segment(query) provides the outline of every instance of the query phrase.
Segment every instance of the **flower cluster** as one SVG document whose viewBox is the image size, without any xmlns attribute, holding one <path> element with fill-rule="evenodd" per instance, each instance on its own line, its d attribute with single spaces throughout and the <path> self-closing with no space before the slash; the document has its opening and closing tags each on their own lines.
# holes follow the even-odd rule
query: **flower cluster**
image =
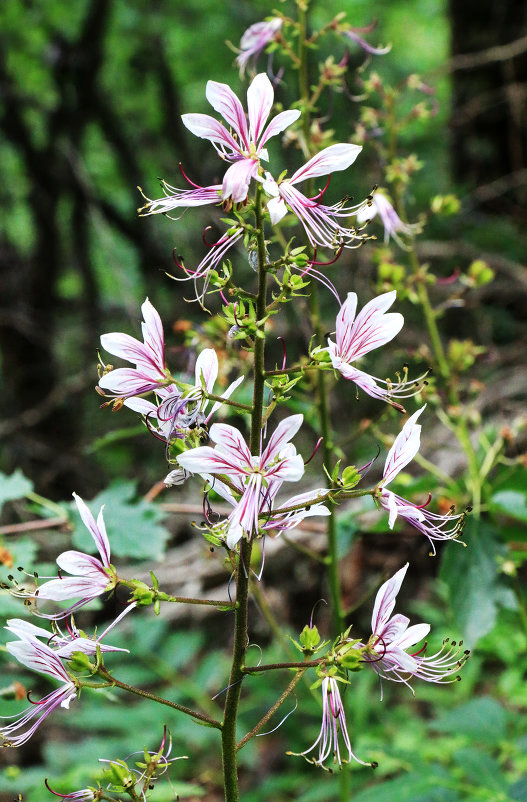
<svg viewBox="0 0 527 802">
<path fill-rule="evenodd" d="M 286 512 L 272 509 L 276 496 L 283 483 L 298 481 L 304 474 L 304 461 L 290 441 L 301 427 L 303 415 L 293 415 L 281 422 L 259 455 L 253 456 L 240 432 L 235 427 L 225 424 L 214 424 L 210 431 L 211 440 L 215 443 L 215 447 L 205 446 L 191 449 L 178 457 L 179 465 L 188 472 L 200 474 L 224 498 L 235 507 L 226 522 L 214 528 L 217 533 L 224 532 L 227 546 L 232 549 L 242 536 L 251 537 L 259 532 L 271 529 L 283 530 L 292 528 L 308 515 L 329 515 L 327 508 L 316 502 L 326 491 L 317 490 L 291 498 L 282 505 L 284 511 L 293 506 L 299 509 Z M 213 478 L 217 476 L 228 477 L 229 483 Z"/>
<path fill-rule="evenodd" d="M 149 428 L 159 438 L 169 443 L 172 438 L 185 438 L 191 429 L 198 429 L 207 425 L 211 417 L 221 406 L 221 401 L 215 402 L 209 411 L 208 395 L 213 393 L 218 374 L 218 359 L 215 351 L 209 348 L 202 350 L 195 363 L 195 385 L 186 385 L 175 380 L 166 366 L 164 333 L 160 315 L 147 298 L 141 307 L 144 321 L 142 325 L 143 343 L 125 333 L 109 333 L 101 336 L 101 344 L 105 350 L 134 364 L 135 368 L 119 368 L 105 371 L 99 381 L 99 391 L 104 395 L 108 395 L 144 417 Z M 243 376 L 238 378 L 225 389 L 222 399 L 227 400 L 243 380 Z M 156 404 L 140 396 L 155 391 Z"/>
<path fill-rule="evenodd" d="M 314 178 L 345 170 L 354 162 L 362 149 L 359 145 L 344 143 L 329 146 L 313 157 L 287 180 L 282 173 L 277 181 L 261 164 L 269 160 L 266 144 L 273 137 L 281 133 L 298 119 L 300 112 L 296 110 L 282 111 L 267 123 L 274 101 L 274 90 L 267 76 L 263 72 L 254 78 L 247 91 L 247 116 L 240 101 L 227 85 L 209 80 L 206 89 L 207 100 L 229 126 L 206 114 L 185 114 L 182 118 L 184 124 L 194 135 L 209 140 L 221 159 L 231 163 L 224 176 L 222 184 L 203 187 L 191 183 L 192 189 L 178 189 L 162 181 L 164 197 L 154 200 L 146 198 L 147 202 L 139 211 L 140 215 L 168 214 L 176 210 L 211 204 L 221 204 L 225 210 L 246 203 L 251 182 L 259 182 L 268 196 L 267 207 L 271 223 L 276 226 L 289 211 L 302 223 L 310 244 L 340 251 L 346 247 L 355 247 L 364 240 L 357 228 L 344 222 L 359 211 L 363 204 L 351 206 L 341 202 L 328 206 L 319 202 L 323 192 L 314 197 L 308 197 L 298 190 L 296 185 Z M 236 221 L 210 248 L 209 252 L 196 269 L 189 269 L 179 262 L 187 277 L 194 280 L 197 300 L 202 303 L 208 287 L 211 272 L 217 269 L 229 250 L 244 236 L 244 224 Z M 203 282 L 201 289 L 197 283 L 200 278 Z"/>
</svg>

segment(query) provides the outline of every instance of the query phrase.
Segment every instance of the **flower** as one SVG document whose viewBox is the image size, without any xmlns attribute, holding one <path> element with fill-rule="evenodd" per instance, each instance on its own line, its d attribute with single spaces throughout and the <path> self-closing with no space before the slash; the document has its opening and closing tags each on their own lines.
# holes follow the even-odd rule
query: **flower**
<svg viewBox="0 0 527 802">
<path fill-rule="evenodd" d="M 268 160 L 268 155 L 264 146 L 270 138 L 280 133 L 298 119 L 301 111 L 293 110 L 281 112 L 266 126 L 267 121 L 274 101 L 274 91 L 271 83 L 265 73 L 260 73 L 253 80 L 247 91 L 248 127 L 245 112 L 240 101 L 228 85 L 213 81 L 208 81 L 205 96 L 216 112 L 221 114 L 232 130 L 227 129 L 224 124 L 206 114 L 186 114 L 182 116 L 183 123 L 192 133 L 211 142 L 222 159 L 232 163 L 224 175 L 222 186 L 222 202 L 230 200 L 234 203 L 243 202 L 247 197 L 250 180 L 257 177 L 260 159 Z"/>
<path fill-rule="evenodd" d="M 143 398 L 132 398 L 125 400 L 124 405 L 144 416 L 149 426 L 156 425 L 152 430 L 160 438 L 169 442 L 173 437 L 184 438 L 191 427 L 201 427 L 207 425 L 213 415 L 222 405 L 221 401 L 214 402 L 211 410 L 206 414 L 210 402 L 205 395 L 213 393 L 219 369 L 217 354 L 213 349 L 207 348 L 200 353 L 195 363 L 195 385 L 184 392 L 180 392 L 174 385 L 157 390 L 157 394 L 162 401 L 157 405 Z M 245 378 L 241 376 L 229 385 L 222 394 L 222 399 L 228 399 Z"/>
<path fill-rule="evenodd" d="M 350 244 L 359 238 L 355 229 L 344 227 L 338 222 L 342 218 L 349 218 L 350 214 L 355 214 L 359 206 L 346 207 L 343 202 L 328 206 L 319 203 L 318 199 L 322 193 L 311 199 L 302 194 L 294 185 L 306 180 L 346 169 L 355 161 L 363 147 L 357 145 L 342 143 L 327 147 L 311 159 L 302 167 L 297 170 L 290 179 L 278 182 L 267 172 L 262 186 L 271 197 L 267 204 L 272 224 L 276 225 L 286 214 L 289 208 L 296 215 L 303 226 L 311 244 L 336 249 L 340 247 L 355 247 Z"/>
<path fill-rule="evenodd" d="M 375 767 L 376 763 L 367 763 L 359 759 L 352 751 L 349 736 L 347 730 L 346 718 L 336 677 L 325 676 L 322 681 L 322 698 L 323 706 L 321 730 L 318 737 L 311 747 L 301 753 L 287 753 L 305 757 L 319 745 L 318 758 L 304 758 L 309 762 L 328 770 L 324 765 L 325 760 L 333 754 L 333 761 L 339 768 L 353 760 L 365 766 Z M 342 756 L 339 741 L 339 731 L 347 754 L 347 758 Z"/>
<path fill-rule="evenodd" d="M 275 510 L 276 496 L 281 486 L 281 482 L 270 486 L 265 493 L 260 494 L 258 529 L 265 533 L 274 531 L 279 533 L 295 528 L 307 517 L 318 515 L 329 516 L 331 511 L 318 499 L 324 498 L 328 491 L 324 488 L 315 489 L 302 494 L 298 494 L 279 504 L 279 508 Z M 231 489 L 218 479 L 204 475 L 209 482 L 211 488 L 235 508 L 226 520 L 212 525 L 211 530 L 216 535 L 221 537 L 226 536 L 227 543 L 231 549 L 230 543 L 232 538 L 228 533 L 232 526 L 236 526 L 236 521 L 239 514 L 238 503 Z M 292 507 L 299 507 L 296 509 L 281 513 L 281 509 L 287 510 Z M 240 486 L 239 492 L 243 493 L 243 486 Z"/>
<path fill-rule="evenodd" d="M 17 716 L 9 717 L 18 719 L 11 724 L 0 728 L 0 735 L 4 741 L 3 746 L 11 746 L 16 747 L 25 743 L 52 712 L 59 706 L 68 709 L 71 702 L 77 695 L 77 688 L 73 679 L 65 669 L 58 655 L 46 644 L 40 642 L 35 638 L 28 638 L 23 640 L 6 643 L 6 650 L 21 663 L 29 668 L 58 680 L 62 683 L 60 687 L 47 695 Z"/>
<path fill-rule="evenodd" d="M 252 59 L 254 65 L 259 56 L 268 44 L 274 40 L 283 23 L 281 18 L 275 17 L 267 20 L 255 23 L 248 28 L 244 33 L 240 42 L 240 52 L 236 59 L 237 64 L 240 68 L 240 76 L 243 76 L 248 63 Z"/>
<path fill-rule="evenodd" d="M 328 338 L 328 351 L 334 368 L 346 378 L 354 382 L 368 395 L 388 402 L 401 411 L 405 411 L 402 406 L 394 402 L 393 398 L 404 398 L 412 396 L 418 391 L 422 377 L 408 385 L 406 379 L 395 383 L 376 378 L 350 364 L 371 351 L 391 341 L 403 327 L 404 319 L 400 313 L 386 313 L 396 299 L 396 292 L 392 291 L 380 295 L 368 302 L 356 316 L 357 296 L 353 291 L 349 293 L 337 316 L 336 325 L 336 343 Z"/>
<path fill-rule="evenodd" d="M 54 615 L 38 614 L 42 617 L 53 619 L 65 618 L 74 610 L 80 608 L 101 594 L 114 588 L 119 581 L 110 562 L 110 546 L 101 509 L 96 523 L 91 512 L 81 498 L 73 493 L 77 508 L 84 524 L 90 533 L 100 554 L 101 560 L 87 554 L 72 550 L 61 553 L 56 561 L 60 569 L 72 575 L 64 578 L 59 572 L 59 577 L 50 580 L 39 586 L 37 590 L 21 590 L 13 591 L 14 595 L 26 598 L 37 598 L 41 600 L 63 601 L 77 597 L 81 597 L 79 601 L 68 609 Z"/>
<path fill-rule="evenodd" d="M 413 458 L 419 450 L 421 425 L 415 423 L 425 408 L 426 404 L 414 413 L 408 420 L 395 440 L 387 456 L 382 479 L 378 486 L 380 492 L 379 499 L 380 505 L 389 512 L 389 526 L 392 530 L 397 516 L 401 517 L 425 535 L 430 541 L 433 555 L 436 555 L 434 540 L 451 540 L 461 535 L 467 512 L 457 515 L 451 513 L 447 515 L 441 515 L 425 509 L 431 499 L 431 495 L 425 504 L 420 506 L 413 504 L 390 491 L 386 487 Z"/>
<path fill-rule="evenodd" d="M 430 624 L 422 623 L 408 627 L 409 619 L 400 613 L 390 617 L 395 605 L 395 601 L 408 567 L 407 562 L 394 576 L 382 585 L 377 594 L 372 615 L 372 634 L 366 646 L 365 655 L 369 664 L 381 678 L 403 683 L 409 686 L 409 678 L 416 677 L 429 682 L 440 683 L 456 681 L 459 677 L 450 678 L 461 667 L 468 657 L 469 651 L 460 652 L 461 642 L 459 646 L 454 642 L 445 641 L 441 650 L 434 655 L 425 656 L 426 642 L 422 649 L 410 654 L 406 651 L 425 638 L 430 630 Z"/>
<path fill-rule="evenodd" d="M 232 549 L 244 534 L 249 537 L 258 532 L 260 511 L 268 498 L 273 496 L 284 481 L 298 481 L 304 473 L 304 464 L 301 456 L 296 454 L 294 446 L 289 442 L 299 429 L 303 420 L 303 415 L 293 415 L 283 420 L 277 427 L 264 450 L 257 456 L 252 455 L 240 432 L 235 427 L 225 424 L 213 424 L 210 430 L 210 439 L 217 444 L 214 448 L 207 446 L 191 449 L 177 457 L 179 465 L 186 470 L 200 474 L 208 479 L 210 474 L 227 476 L 241 496 L 228 520 L 227 545 Z"/>
<path fill-rule="evenodd" d="M 119 368 L 104 374 L 99 381 L 99 387 L 110 392 L 113 397 L 127 398 L 145 393 L 171 384 L 172 380 L 165 364 L 163 327 L 159 314 L 147 298 L 141 308 L 144 321 L 142 325 L 143 343 L 125 333 L 109 333 L 101 336 L 102 347 L 110 353 L 135 364 L 135 368 Z"/>
<path fill-rule="evenodd" d="M 56 623 L 53 627 L 54 631 L 50 632 L 29 622 L 19 619 L 8 619 L 5 629 L 22 640 L 45 638 L 48 646 L 62 659 L 69 659 L 77 650 L 87 655 L 96 655 L 98 646 L 101 652 L 129 652 L 128 649 L 116 647 L 102 643 L 103 638 L 132 610 L 136 607 L 136 603 L 130 603 L 123 611 L 104 631 L 98 638 L 91 638 L 87 636 L 74 625 L 73 618 L 67 627 L 67 633 L 63 633 Z"/>
<path fill-rule="evenodd" d="M 361 206 L 356 215 L 357 224 L 362 225 L 370 221 L 378 214 L 384 227 L 385 237 L 385 244 L 392 237 L 401 247 L 405 247 L 398 234 L 400 233 L 411 236 L 418 232 L 419 228 L 418 224 L 409 224 L 402 221 L 385 195 L 381 191 L 376 191 L 373 195 L 370 202 Z"/>
</svg>

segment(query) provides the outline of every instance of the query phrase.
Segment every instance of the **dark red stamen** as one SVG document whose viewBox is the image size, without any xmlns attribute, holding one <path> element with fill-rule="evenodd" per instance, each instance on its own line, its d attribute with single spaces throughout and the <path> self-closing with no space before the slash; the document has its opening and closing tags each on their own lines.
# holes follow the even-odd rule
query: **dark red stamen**
<svg viewBox="0 0 527 802">
<path fill-rule="evenodd" d="M 200 189 L 204 188 L 191 181 L 189 177 L 186 174 L 183 169 L 181 162 L 180 161 L 179 165 L 179 169 L 185 180 L 195 188 Z"/>
<path fill-rule="evenodd" d="M 312 266 L 314 265 L 321 266 L 326 266 L 334 264 L 338 260 L 342 253 L 344 248 L 344 244 L 341 245 L 336 253 L 334 258 L 332 260 L 325 263 L 317 261 L 315 261 L 317 253 L 315 248 L 314 258 L 308 263 Z"/>
<path fill-rule="evenodd" d="M 320 437 L 317 442 L 315 447 L 310 457 L 304 464 L 307 465 L 313 458 L 318 450 L 320 445 L 324 438 Z"/>
<path fill-rule="evenodd" d="M 418 651 L 417 652 L 412 654 L 411 656 L 414 657 L 418 656 L 420 654 L 426 650 L 427 646 L 427 642 L 425 642 L 422 648 Z"/>
<path fill-rule="evenodd" d="M 426 502 L 420 505 L 412 505 L 417 509 L 422 509 L 428 506 L 430 503 L 432 499 L 432 495 L 430 492 L 428 498 Z"/>
<path fill-rule="evenodd" d="M 331 176 L 328 176 L 327 182 L 324 188 L 316 195 L 308 199 L 311 201 L 316 201 L 320 199 L 324 194 L 327 190 L 330 184 L 331 178 Z"/>
<path fill-rule="evenodd" d="M 280 336 L 276 339 L 278 339 L 282 342 L 283 354 L 282 370 L 286 369 L 285 368 L 287 356 L 286 351 L 286 346 L 285 339 Z"/>
<path fill-rule="evenodd" d="M 28 690 L 26 696 L 29 702 L 33 705 L 41 705 L 45 703 L 42 701 L 33 701 L 30 696 L 30 695 L 32 692 L 32 690 Z"/>
<path fill-rule="evenodd" d="M 63 794 L 53 791 L 49 785 L 48 782 L 47 778 L 45 778 L 45 785 L 48 790 L 54 795 L 63 798 L 71 798 L 71 794 Z"/>
</svg>

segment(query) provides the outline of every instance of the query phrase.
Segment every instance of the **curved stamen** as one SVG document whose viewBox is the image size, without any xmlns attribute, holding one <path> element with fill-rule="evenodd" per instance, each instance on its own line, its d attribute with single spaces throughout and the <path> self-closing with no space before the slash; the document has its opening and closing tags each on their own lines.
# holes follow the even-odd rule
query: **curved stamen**
<svg viewBox="0 0 527 802">
<path fill-rule="evenodd" d="M 325 186 L 318 194 L 314 196 L 309 198 L 310 201 L 318 201 L 324 195 L 328 188 L 330 184 L 331 178 L 331 176 L 328 176 L 327 182 Z"/>
<path fill-rule="evenodd" d="M 276 339 L 278 339 L 282 342 L 283 356 L 282 368 L 280 369 L 284 370 L 285 368 L 286 362 L 287 360 L 286 345 L 285 339 L 280 336 Z"/>
<path fill-rule="evenodd" d="M 321 436 L 318 440 L 313 451 L 311 455 L 307 461 L 305 461 L 304 465 L 307 465 L 313 458 L 317 452 L 319 448 L 319 447 L 322 442 L 324 438 Z"/>
<path fill-rule="evenodd" d="M 203 188 L 199 185 L 193 182 L 187 175 L 183 169 L 182 164 L 180 161 L 178 167 L 182 175 L 187 182 L 192 186 L 197 189 L 201 189 Z"/>
<path fill-rule="evenodd" d="M 338 250 L 335 255 L 334 259 L 325 263 L 317 261 L 315 261 L 317 253 L 317 249 L 315 248 L 313 259 L 308 263 L 311 265 L 324 266 L 328 266 L 334 264 L 338 260 L 342 253 L 344 249 L 344 245 L 342 242 Z"/>
</svg>

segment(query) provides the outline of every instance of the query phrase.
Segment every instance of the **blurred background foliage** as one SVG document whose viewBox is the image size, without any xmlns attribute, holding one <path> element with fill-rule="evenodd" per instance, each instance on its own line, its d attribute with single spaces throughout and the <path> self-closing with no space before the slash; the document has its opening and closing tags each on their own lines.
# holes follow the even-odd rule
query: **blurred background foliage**
<svg viewBox="0 0 527 802">
<path fill-rule="evenodd" d="M 213 184 L 222 176 L 212 147 L 188 134 L 179 117 L 184 111 L 208 112 L 204 89 L 209 77 L 242 89 L 226 39 L 237 45 L 243 29 L 273 12 L 263 1 L 165 3 L 154 0 L 4 0 L 0 9 L 0 342 L 1 392 L 0 465 L 6 477 L 0 489 L 4 525 L 0 556 L 5 578 L 14 566 L 39 567 L 70 543 L 74 517 L 67 502 L 73 489 L 97 505 L 106 501 L 116 556 L 131 563 L 173 554 L 197 535 L 143 496 L 165 473 L 163 452 L 126 409 L 112 416 L 95 394 L 98 337 L 104 331 L 138 332 L 139 305 L 148 294 L 165 321 L 169 362 L 188 371 L 200 342 L 215 345 L 230 366 L 239 355 L 226 348 L 204 313 L 183 303 L 180 288 L 164 276 L 173 270 L 172 250 L 193 265 L 203 256 L 202 230 L 211 217 L 199 210 L 175 224 L 163 218 L 138 219 L 139 185 L 150 198 L 159 195 L 157 177 L 182 186 L 178 162 L 197 184 Z M 314 3 L 313 25 L 321 24 L 343 9 L 354 27 L 379 22 L 367 40 L 393 46 L 390 54 L 364 65 L 364 53 L 348 42 L 347 95 L 331 93 L 320 111 L 331 115 L 336 141 L 352 141 L 360 126 L 362 84 L 375 69 L 386 84 L 397 85 L 416 72 L 434 89 L 431 115 L 409 123 L 400 141 L 423 162 L 407 199 L 410 220 L 429 211 L 434 196 L 455 192 L 462 200 L 458 214 L 432 217 L 417 247 L 436 275 L 446 279 L 479 259 L 491 267 L 496 279 L 453 304 L 439 287 L 436 302 L 444 305 L 443 327 L 448 336 L 484 345 L 484 353 L 466 356 L 480 397 L 477 403 L 480 460 L 500 435 L 506 460 L 487 478 L 485 526 L 467 531 L 468 549 L 447 545 L 437 579 L 438 562 L 428 560 L 427 545 L 408 535 L 386 536 L 386 523 L 366 507 L 341 515 L 344 590 L 365 633 L 376 581 L 412 556 L 412 579 L 398 609 L 432 624 L 439 641 L 448 632 L 478 644 L 461 683 L 448 688 L 418 687 L 416 700 L 406 688 L 388 687 L 381 705 L 374 676 L 359 674 L 346 694 L 353 747 L 360 757 L 380 762 L 375 775 L 353 766 L 354 801 L 527 800 L 527 743 L 524 726 L 527 631 L 522 565 L 526 547 L 525 415 L 526 375 L 520 369 L 526 346 L 527 275 L 524 265 L 527 180 L 525 122 L 527 69 L 525 4 L 508 0 L 502 3 L 430 0 L 348 1 Z M 1 754 L 0 801 L 7 802 L 18 792 L 29 802 L 44 800 L 43 777 L 62 793 L 81 787 L 97 772 L 97 757 L 122 757 L 144 746 L 157 747 L 165 719 L 174 734 L 175 752 L 190 756 L 172 769 L 173 784 L 159 785 L 155 799 L 219 799 L 215 732 L 172 715 L 163 720 L 145 704 L 127 704 L 112 693 L 102 708 L 99 695 L 85 693 L 68 716 L 61 713 L 25 748 Z M 215 710 L 211 697 L 224 687 L 228 673 L 229 615 L 152 619 L 147 628 L 130 619 L 113 641 L 129 646 L 134 659 L 112 658 L 121 679 L 154 688 L 175 700 Z M 283 753 L 305 749 L 317 735 L 319 708 L 302 685 L 295 714 L 273 735 L 253 741 L 242 751 L 242 785 L 247 801 L 336 799 L 336 780 Z M 312 603 L 328 591 L 310 562 L 290 553 L 265 574 L 259 606 L 284 612 L 292 634 L 308 620 Z M 329 269 L 341 293 L 354 289 L 361 299 L 383 289 L 383 263 L 396 264 L 398 256 L 367 245 Z M 361 199 L 383 178 L 373 152 L 366 148 L 352 170 L 332 182 L 333 200 L 347 193 Z M 362 396 L 351 433 L 347 400 L 334 401 L 343 441 L 353 439 L 353 460 L 371 459 L 371 439 L 358 440 L 362 421 L 380 413 Z M 241 722 L 249 729 L 289 679 L 252 679 Z M 440 430 L 431 428 L 422 451 L 456 481 L 464 463 Z M 407 301 L 399 361 L 423 352 L 419 315 Z M 264 649 L 266 662 L 287 658 L 287 643 L 271 643 L 268 621 L 255 610 L 254 640 Z M 301 305 L 288 311 L 289 355 L 306 350 Z M 32 537 L 15 529 L 36 516 L 64 519 L 64 526 Z M 289 70 L 276 94 L 286 109 L 295 99 L 296 76 Z M 335 37 L 316 57 L 341 59 L 347 47 Z M 284 167 L 296 169 L 303 157 L 293 145 L 281 157 Z M 21 616 L 21 606 L 1 595 L 2 613 Z M 378 357 L 377 376 L 393 370 L 393 354 Z M 426 494 L 432 485 L 407 475 L 409 488 Z M 21 671 L 5 661 L 5 689 Z M 389 413 L 382 418 L 395 433 L 400 422 Z M 101 623 L 108 612 L 93 607 L 92 621 Z M 309 393 L 296 406 L 309 417 Z M 330 298 L 326 307 L 329 328 L 335 312 Z M 20 681 L 35 688 L 39 680 L 28 675 Z"/>
</svg>

